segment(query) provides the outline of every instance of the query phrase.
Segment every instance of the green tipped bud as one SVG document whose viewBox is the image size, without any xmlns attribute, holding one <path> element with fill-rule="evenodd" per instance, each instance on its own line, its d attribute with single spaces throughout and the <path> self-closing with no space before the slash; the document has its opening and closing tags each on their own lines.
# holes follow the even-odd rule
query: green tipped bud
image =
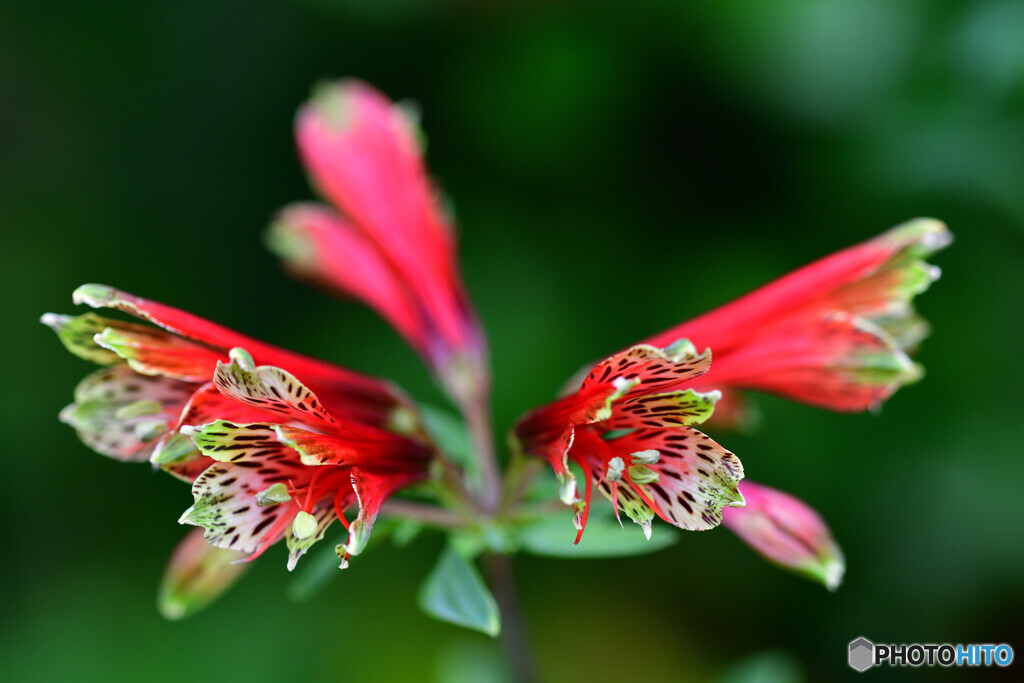
<svg viewBox="0 0 1024 683">
<path fill-rule="evenodd" d="M 263 507 L 271 506 L 290 501 L 291 499 L 285 484 L 279 482 L 272 485 L 266 489 L 257 493 L 255 497 L 257 505 Z M 298 513 L 301 514 L 306 514 L 311 517 L 308 513 Z"/>
</svg>

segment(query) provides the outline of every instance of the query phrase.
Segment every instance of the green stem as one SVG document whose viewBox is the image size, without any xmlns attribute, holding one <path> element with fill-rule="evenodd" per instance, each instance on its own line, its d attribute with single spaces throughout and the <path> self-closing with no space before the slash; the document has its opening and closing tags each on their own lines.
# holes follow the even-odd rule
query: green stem
<svg viewBox="0 0 1024 683">
<path fill-rule="evenodd" d="M 447 528 L 461 528 L 467 523 L 463 516 L 451 510 L 400 499 L 391 499 L 384 503 L 381 509 L 381 514 L 402 517 L 416 520 L 432 526 Z"/>
<path fill-rule="evenodd" d="M 514 680 L 525 683 L 540 680 L 539 671 L 532 646 L 519 604 L 515 583 L 514 572 L 511 555 L 493 553 L 484 555 L 482 561 L 501 614 L 501 631 L 500 638 L 509 661 Z"/>
<path fill-rule="evenodd" d="M 489 514 L 495 513 L 501 500 L 502 488 L 502 481 L 493 440 L 493 430 L 490 412 L 490 404 L 486 397 L 478 395 L 475 399 L 468 400 L 460 406 L 465 420 L 469 436 L 474 450 L 475 460 L 479 466 L 481 485 L 479 501 L 482 511 Z"/>
</svg>

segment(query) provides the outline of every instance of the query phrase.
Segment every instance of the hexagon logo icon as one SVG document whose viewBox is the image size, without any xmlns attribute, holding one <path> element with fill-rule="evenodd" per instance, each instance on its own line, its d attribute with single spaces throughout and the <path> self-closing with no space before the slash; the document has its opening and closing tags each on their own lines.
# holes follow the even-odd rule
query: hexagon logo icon
<svg viewBox="0 0 1024 683">
<path fill-rule="evenodd" d="M 872 667 L 874 662 L 874 644 L 862 636 L 849 643 L 849 666 L 859 672 L 862 672 Z"/>
</svg>

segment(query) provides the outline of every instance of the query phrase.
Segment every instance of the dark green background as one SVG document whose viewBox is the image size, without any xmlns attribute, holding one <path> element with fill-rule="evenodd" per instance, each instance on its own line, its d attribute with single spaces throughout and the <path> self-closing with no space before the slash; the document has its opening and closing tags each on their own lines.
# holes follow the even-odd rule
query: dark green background
<svg viewBox="0 0 1024 683">
<path fill-rule="evenodd" d="M 846 662 L 846 643 L 861 634 L 877 642 L 1009 642 L 1024 651 L 1024 508 L 1020 410 L 1024 218 L 1024 6 L 1012 0 L 955 3 L 884 0 L 696 3 L 311 1 L 300 2 L 6 3 L 0 11 L 0 198 L 3 389 L 4 602 L 0 660 L 10 680 L 449 680 L 459 659 L 488 662 L 492 642 L 420 615 L 415 592 L 441 546 L 437 537 L 365 555 L 310 604 L 289 603 L 283 552 L 270 551 L 240 585 L 210 610 L 185 623 L 164 622 L 153 605 L 165 556 L 184 531 L 174 521 L 191 500 L 186 487 L 141 465 L 123 465 L 89 452 L 55 416 L 89 366 L 68 354 L 36 319 L 44 311 L 71 312 L 70 293 L 80 282 L 99 281 L 188 309 L 266 339 L 397 380 L 424 401 L 442 400 L 414 356 L 374 314 L 290 281 L 261 245 L 261 231 L 278 206 L 312 196 L 294 155 L 290 127 L 294 110 L 319 78 L 353 75 L 421 104 L 431 167 L 457 205 L 466 279 L 490 334 L 496 377 L 495 409 L 502 432 L 521 411 L 546 400 L 578 366 L 704 310 L 797 266 L 920 214 L 946 219 L 958 241 L 935 259 L 945 274 L 919 304 L 936 329 L 919 356 L 929 371 L 923 383 L 899 392 L 880 415 L 840 416 L 767 398 L 757 433 L 719 437 L 742 457 L 750 478 L 795 492 L 827 516 L 848 557 L 847 581 L 836 594 L 767 566 L 726 531 L 685 535 L 679 545 L 652 555 L 606 562 L 519 558 L 521 593 L 542 663 L 551 679 L 746 680 L 758 668 L 782 680 L 854 678 Z M 917 680 L 959 673 L 921 670 Z"/>
</svg>

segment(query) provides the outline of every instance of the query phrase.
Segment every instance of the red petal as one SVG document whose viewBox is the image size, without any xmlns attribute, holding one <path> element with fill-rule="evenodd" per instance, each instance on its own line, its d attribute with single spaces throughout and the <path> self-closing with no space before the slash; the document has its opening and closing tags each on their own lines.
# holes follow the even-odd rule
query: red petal
<svg viewBox="0 0 1024 683">
<path fill-rule="evenodd" d="M 813 315 L 816 311 L 839 310 L 862 314 L 881 304 L 880 299 L 890 295 L 891 277 L 873 277 L 897 258 L 927 254 L 946 245 L 950 238 L 945 226 L 936 221 L 921 219 L 897 227 L 877 237 L 818 260 L 778 279 L 732 302 L 650 338 L 646 342 L 661 347 L 679 338 L 688 338 L 699 347 L 710 346 L 715 354 L 717 364 L 723 354 L 740 345 L 757 339 L 765 327 L 776 323 L 783 318 L 795 314 Z M 860 282 L 866 283 L 852 291 L 848 287 Z"/>
<path fill-rule="evenodd" d="M 295 130 L 300 156 L 312 179 L 321 192 L 373 240 L 395 269 L 412 286 L 448 349 L 461 349 L 478 342 L 474 320 L 456 272 L 455 241 L 442 213 L 422 161 L 414 127 L 403 111 L 374 89 L 355 80 L 323 85 L 309 102 L 298 111 Z"/>
<path fill-rule="evenodd" d="M 165 329 L 223 352 L 226 361 L 226 351 L 235 347 L 245 348 L 259 364 L 278 366 L 307 381 L 328 405 L 337 406 L 344 412 L 352 411 L 378 422 L 387 422 L 391 407 L 405 403 L 396 390 L 387 383 L 325 362 L 285 350 L 241 334 L 186 312 L 103 285 L 90 284 L 81 286 L 74 294 L 74 301 L 96 307 L 114 308 L 151 322 Z"/>
</svg>

